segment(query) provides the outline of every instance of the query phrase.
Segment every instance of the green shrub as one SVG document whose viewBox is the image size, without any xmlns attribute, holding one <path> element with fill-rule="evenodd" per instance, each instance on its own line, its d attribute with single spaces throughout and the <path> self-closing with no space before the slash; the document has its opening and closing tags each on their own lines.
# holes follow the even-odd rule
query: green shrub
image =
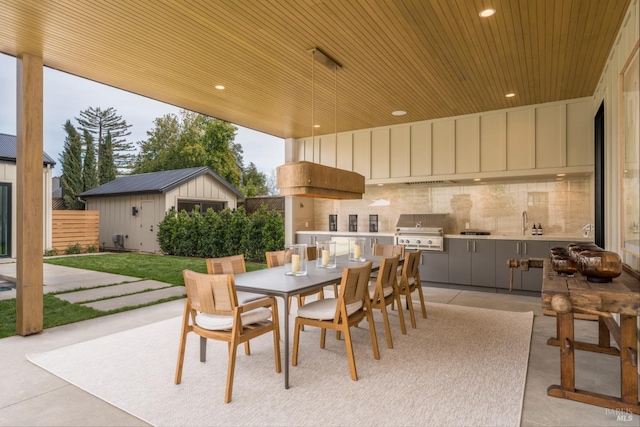
<svg viewBox="0 0 640 427">
<path fill-rule="evenodd" d="M 172 211 L 168 212 L 158 226 L 158 240 L 162 251 L 170 255 L 208 257 L 222 257 L 244 253 L 247 260 L 264 262 L 264 252 L 272 250 L 280 250 L 284 248 L 284 218 L 276 211 L 269 211 L 265 206 L 261 206 L 259 210 L 251 215 L 247 215 L 245 209 L 241 207 L 234 211 L 227 209 L 217 213 L 210 209 L 204 216 L 199 214 L 195 211 L 190 214 L 185 211 L 178 212 Z"/>
<path fill-rule="evenodd" d="M 78 254 L 82 253 L 82 246 L 78 243 L 76 243 L 76 244 L 68 246 L 66 252 L 68 254 Z"/>
<path fill-rule="evenodd" d="M 89 245 L 88 247 L 87 245 L 86 252 L 89 253 L 97 253 L 98 251 L 98 247 L 95 245 Z"/>
<path fill-rule="evenodd" d="M 59 253 L 58 249 L 54 248 L 50 248 L 52 249 L 46 249 L 44 252 L 44 256 L 55 256 L 59 254 Z"/>
</svg>

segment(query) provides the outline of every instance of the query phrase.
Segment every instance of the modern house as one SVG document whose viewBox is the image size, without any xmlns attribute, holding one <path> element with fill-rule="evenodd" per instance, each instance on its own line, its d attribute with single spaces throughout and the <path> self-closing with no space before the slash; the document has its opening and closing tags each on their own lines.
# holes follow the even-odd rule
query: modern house
<svg viewBox="0 0 640 427">
<path fill-rule="evenodd" d="M 157 239 L 157 226 L 168 211 L 185 209 L 189 212 L 198 207 L 203 214 L 209 208 L 219 211 L 226 208 L 236 209 L 238 199 L 245 197 L 237 189 L 213 171 L 208 166 L 124 176 L 82 193 L 80 197 L 85 200 L 87 209 L 98 211 L 100 218 L 100 248 L 147 252 L 161 252 Z"/>
<path fill-rule="evenodd" d="M 17 243 L 17 220 L 18 216 L 17 207 L 17 182 L 18 176 L 16 162 L 16 136 L 0 133 L 0 257 L 13 257 Z M 56 163 L 50 156 L 43 152 L 42 166 L 43 184 L 43 236 L 43 244 L 45 248 L 51 247 L 52 232 L 51 213 L 52 197 L 51 184 L 52 168 Z"/>
</svg>

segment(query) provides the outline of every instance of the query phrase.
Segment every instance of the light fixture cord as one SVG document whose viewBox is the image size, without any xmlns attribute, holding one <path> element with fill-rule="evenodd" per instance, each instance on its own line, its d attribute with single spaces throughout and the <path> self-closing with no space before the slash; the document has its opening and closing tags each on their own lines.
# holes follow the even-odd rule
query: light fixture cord
<svg viewBox="0 0 640 427">
<path fill-rule="evenodd" d="M 312 65 L 312 88 L 311 92 L 312 96 L 311 115 L 311 119 L 312 123 L 311 122 L 312 138 L 312 144 L 314 144 L 315 143 L 314 132 L 315 125 L 314 120 L 314 99 L 315 77 L 315 54 L 316 50 L 314 49 L 313 49 L 311 57 Z"/>
</svg>

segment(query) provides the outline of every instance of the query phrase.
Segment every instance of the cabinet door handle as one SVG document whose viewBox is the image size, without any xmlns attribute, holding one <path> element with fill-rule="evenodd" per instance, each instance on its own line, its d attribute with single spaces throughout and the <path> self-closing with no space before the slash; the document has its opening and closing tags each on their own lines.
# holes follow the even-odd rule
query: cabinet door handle
<svg viewBox="0 0 640 427">
<path fill-rule="evenodd" d="M 517 254 L 521 254 L 521 243 L 519 242 L 516 243 L 517 249 Z"/>
<path fill-rule="evenodd" d="M 466 251 L 469 252 L 470 252 L 470 243 L 468 240 L 466 243 Z"/>
<path fill-rule="evenodd" d="M 524 253 L 525 255 L 528 254 L 527 245 L 526 241 L 525 243 L 524 241 Z"/>
<path fill-rule="evenodd" d="M 423 255 L 425 255 L 421 253 L 420 258 L 420 265 L 423 265 Z"/>
<path fill-rule="evenodd" d="M 473 252 L 476 252 L 476 241 L 473 241 Z"/>
</svg>

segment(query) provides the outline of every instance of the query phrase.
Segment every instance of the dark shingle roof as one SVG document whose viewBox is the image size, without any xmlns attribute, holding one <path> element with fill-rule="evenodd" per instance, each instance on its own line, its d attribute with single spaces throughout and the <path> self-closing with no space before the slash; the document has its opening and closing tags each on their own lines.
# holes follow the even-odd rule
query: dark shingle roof
<svg viewBox="0 0 640 427">
<path fill-rule="evenodd" d="M 5 161 L 16 162 L 17 143 L 16 136 L 0 133 L 0 161 Z M 53 159 L 44 152 L 43 153 L 43 164 L 55 165 L 56 163 Z"/>
<path fill-rule="evenodd" d="M 156 172 L 134 175 L 124 176 L 87 191 L 80 194 L 81 197 L 110 196 L 129 194 L 165 193 L 172 189 L 204 174 L 209 174 L 239 197 L 243 198 L 244 196 L 241 192 L 209 168 L 205 166 L 192 168 Z"/>
</svg>

